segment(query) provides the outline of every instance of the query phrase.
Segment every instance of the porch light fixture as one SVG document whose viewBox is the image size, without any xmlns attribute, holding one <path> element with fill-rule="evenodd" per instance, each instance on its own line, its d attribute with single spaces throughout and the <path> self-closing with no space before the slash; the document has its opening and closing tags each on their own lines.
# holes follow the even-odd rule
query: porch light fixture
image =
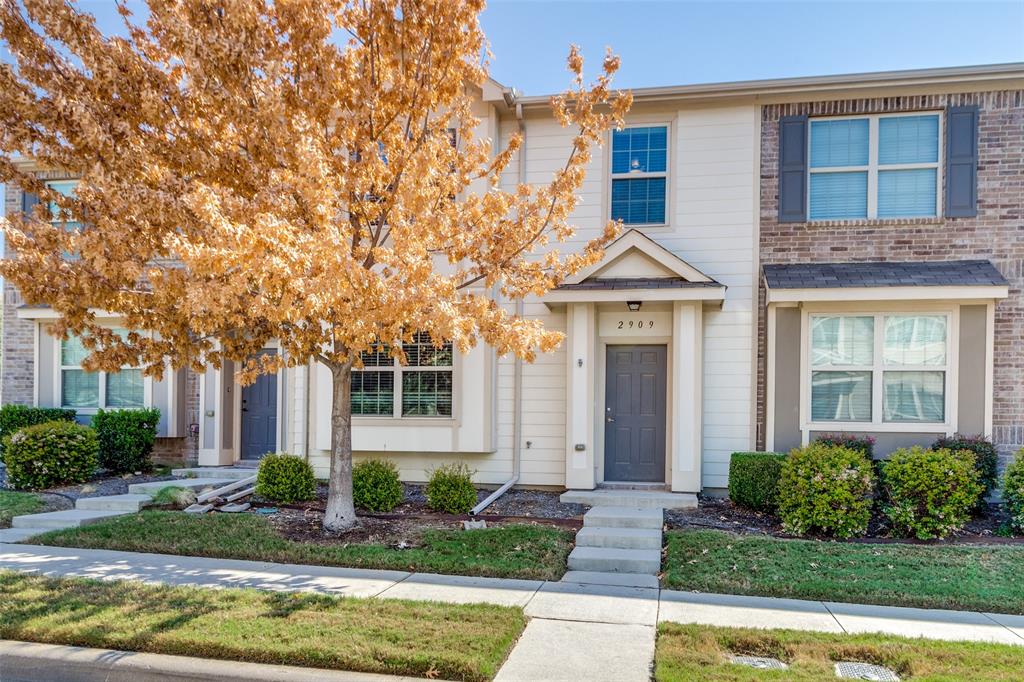
<svg viewBox="0 0 1024 682">
<path fill-rule="evenodd" d="M 629 310 L 635 312 L 640 310 L 642 302 L 640 301 L 627 301 L 626 303 Z"/>
</svg>

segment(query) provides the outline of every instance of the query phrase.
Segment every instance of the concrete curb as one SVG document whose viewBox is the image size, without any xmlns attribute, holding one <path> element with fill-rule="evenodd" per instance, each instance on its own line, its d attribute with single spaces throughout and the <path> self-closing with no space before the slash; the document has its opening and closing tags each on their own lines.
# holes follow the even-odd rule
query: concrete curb
<svg viewBox="0 0 1024 682">
<path fill-rule="evenodd" d="M 122 651 L 0 640 L 0 679 L 4 682 L 146 682 L 208 682 L 212 681 L 239 682 L 412 682 L 415 678 L 252 663 Z"/>
</svg>

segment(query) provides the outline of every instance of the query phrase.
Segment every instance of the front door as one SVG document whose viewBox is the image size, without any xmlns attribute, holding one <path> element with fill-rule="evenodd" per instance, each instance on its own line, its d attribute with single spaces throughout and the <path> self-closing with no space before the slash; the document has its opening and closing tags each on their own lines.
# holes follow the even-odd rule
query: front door
<svg viewBox="0 0 1024 682">
<path fill-rule="evenodd" d="M 665 482 L 667 348 L 663 345 L 615 345 L 607 347 L 606 364 L 605 455 L 604 480 L 609 481 L 642 482 Z"/>
<path fill-rule="evenodd" d="M 261 374 L 254 383 L 242 388 L 241 403 L 241 459 L 258 459 L 264 455 L 275 451 L 277 443 L 277 386 L 278 378 L 276 374 Z"/>
</svg>

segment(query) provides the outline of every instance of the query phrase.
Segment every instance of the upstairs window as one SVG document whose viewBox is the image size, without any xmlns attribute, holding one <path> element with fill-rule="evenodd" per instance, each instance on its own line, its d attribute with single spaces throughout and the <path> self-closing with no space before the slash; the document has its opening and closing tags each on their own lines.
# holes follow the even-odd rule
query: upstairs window
<svg viewBox="0 0 1024 682">
<path fill-rule="evenodd" d="M 650 126 L 646 127 L 630 127 L 612 132 L 611 218 L 629 225 L 666 225 L 668 173 L 668 126 Z"/>
<path fill-rule="evenodd" d="M 810 121 L 809 186 L 809 216 L 811 220 L 920 217 L 934 217 L 939 213 L 940 114 L 934 113 L 819 119 Z"/>
<path fill-rule="evenodd" d="M 99 408 L 141 408 L 145 406 L 144 381 L 141 369 L 126 366 L 116 373 L 86 371 L 80 365 L 89 353 L 77 336 L 61 341 L 60 355 L 61 403 L 63 407 L 80 409 Z M 127 331 L 123 329 L 113 330 L 123 338 L 127 336 Z"/>
<path fill-rule="evenodd" d="M 396 417 L 451 417 L 453 404 L 453 347 L 449 341 L 440 348 L 435 348 L 428 332 L 417 332 L 412 342 L 403 346 L 408 365 L 402 366 L 391 355 L 386 346 L 362 354 L 364 368 L 352 370 L 351 402 L 353 415 Z"/>
<path fill-rule="evenodd" d="M 61 208 L 53 201 L 47 203 L 50 217 L 50 222 L 55 225 L 62 225 L 69 230 L 77 229 L 81 227 L 81 223 L 76 220 L 72 217 L 65 221 L 61 214 Z M 75 189 L 78 183 L 78 180 L 62 180 L 58 181 L 47 181 L 46 187 L 64 196 L 71 197 L 75 197 Z"/>
</svg>

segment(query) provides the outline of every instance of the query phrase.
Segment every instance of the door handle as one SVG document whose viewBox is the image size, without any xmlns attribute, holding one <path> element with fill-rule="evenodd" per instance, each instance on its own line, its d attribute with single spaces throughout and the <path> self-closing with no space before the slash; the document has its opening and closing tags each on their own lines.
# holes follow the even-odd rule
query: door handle
<svg viewBox="0 0 1024 682">
<path fill-rule="evenodd" d="M 606 416 L 606 421 L 607 423 L 611 423 L 615 421 L 615 419 L 614 418 L 610 416 Z"/>
</svg>

